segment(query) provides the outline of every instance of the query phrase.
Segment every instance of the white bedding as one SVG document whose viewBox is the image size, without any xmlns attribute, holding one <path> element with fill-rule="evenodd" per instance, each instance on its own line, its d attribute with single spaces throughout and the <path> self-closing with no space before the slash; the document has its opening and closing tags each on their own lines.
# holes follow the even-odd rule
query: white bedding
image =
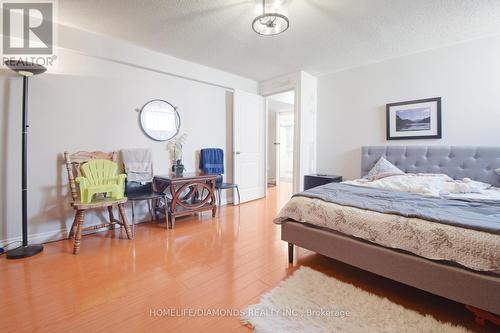
<svg viewBox="0 0 500 333">
<path fill-rule="evenodd" d="M 456 199 L 500 201 L 500 188 L 493 187 L 489 184 L 473 181 L 467 178 L 460 180 L 455 180 L 444 174 L 406 174 L 391 176 L 376 180 L 360 179 L 344 182 L 344 183 L 353 185 L 379 188 L 431 196 Z"/>
</svg>

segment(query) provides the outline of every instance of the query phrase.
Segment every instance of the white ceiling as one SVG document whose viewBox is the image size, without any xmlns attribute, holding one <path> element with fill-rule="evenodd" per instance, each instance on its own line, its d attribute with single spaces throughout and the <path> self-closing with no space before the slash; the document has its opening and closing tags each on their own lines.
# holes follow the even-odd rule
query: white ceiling
<svg viewBox="0 0 500 333">
<path fill-rule="evenodd" d="M 500 33 L 500 0 L 292 0 L 289 7 L 290 29 L 281 35 L 270 37 L 262 37 L 253 32 L 251 25 L 255 10 L 255 0 L 59 0 L 59 21 L 66 24 L 117 37 L 139 45 L 181 58 L 258 80 L 267 79 L 299 70 L 304 70 L 314 75 L 320 75 L 472 39 Z"/>
</svg>

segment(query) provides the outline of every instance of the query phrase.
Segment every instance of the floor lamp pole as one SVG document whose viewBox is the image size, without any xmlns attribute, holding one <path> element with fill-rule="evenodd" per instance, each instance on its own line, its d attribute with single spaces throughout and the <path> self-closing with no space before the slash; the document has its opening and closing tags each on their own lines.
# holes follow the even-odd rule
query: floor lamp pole
<svg viewBox="0 0 500 333">
<path fill-rule="evenodd" d="M 23 111 L 22 118 L 22 246 L 24 247 L 28 246 L 28 232 L 27 219 L 28 221 L 27 212 L 27 163 L 28 165 L 27 156 L 27 148 L 28 121 L 28 90 L 29 76 L 23 76 L 23 100 L 22 107 Z"/>
<path fill-rule="evenodd" d="M 7 251 L 6 255 L 7 259 L 19 259 L 33 256 L 43 250 L 43 245 L 37 244 L 29 245 L 28 240 L 27 192 L 28 162 L 28 144 L 27 137 L 29 125 L 28 124 L 28 99 L 29 77 L 46 71 L 45 67 L 36 64 L 19 61 L 11 60 L 4 62 L 8 67 L 19 74 L 23 76 L 23 89 L 22 112 L 22 184 L 21 188 L 22 210 L 22 246 L 11 250 Z"/>
</svg>

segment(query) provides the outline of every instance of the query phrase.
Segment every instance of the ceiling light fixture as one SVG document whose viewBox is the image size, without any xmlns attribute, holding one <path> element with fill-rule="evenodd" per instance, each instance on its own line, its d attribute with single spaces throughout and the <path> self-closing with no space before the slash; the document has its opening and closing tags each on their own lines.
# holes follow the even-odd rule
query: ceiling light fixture
<svg viewBox="0 0 500 333">
<path fill-rule="evenodd" d="M 270 3 L 265 0 L 262 0 L 262 14 L 259 15 L 253 20 L 252 25 L 253 30 L 260 35 L 266 36 L 270 36 L 279 34 L 285 31 L 289 28 L 289 20 L 284 11 L 283 0 L 275 0 Z"/>
</svg>

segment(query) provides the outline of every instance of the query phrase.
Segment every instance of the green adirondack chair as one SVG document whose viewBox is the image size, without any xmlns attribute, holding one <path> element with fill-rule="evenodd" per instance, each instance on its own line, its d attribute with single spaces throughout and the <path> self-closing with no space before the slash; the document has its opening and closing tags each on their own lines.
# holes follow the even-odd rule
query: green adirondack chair
<svg viewBox="0 0 500 333">
<path fill-rule="evenodd" d="M 78 177 L 75 179 L 80 188 L 80 197 L 82 203 L 91 203 L 92 200 L 95 194 L 102 193 L 106 193 L 108 198 L 116 199 L 120 199 L 124 197 L 125 182 L 126 176 L 125 174 L 118 174 L 118 165 L 110 160 L 99 159 L 95 159 L 87 162 L 81 166 L 83 177 Z"/>
</svg>

